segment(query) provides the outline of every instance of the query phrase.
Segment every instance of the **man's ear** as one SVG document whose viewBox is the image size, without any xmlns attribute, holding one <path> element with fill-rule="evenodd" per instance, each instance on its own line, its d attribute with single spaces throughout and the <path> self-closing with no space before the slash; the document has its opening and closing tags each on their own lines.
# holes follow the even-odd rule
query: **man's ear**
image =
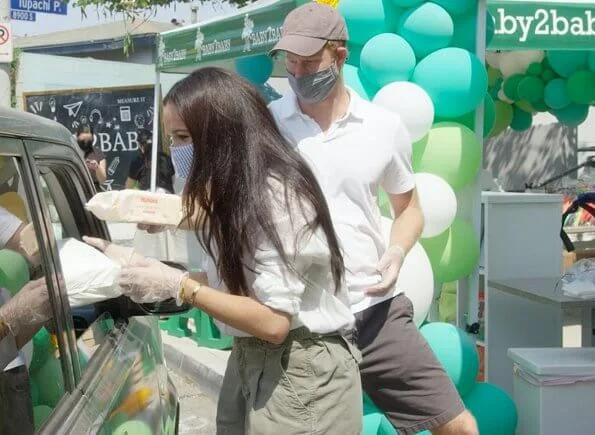
<svg viewBox="0 0 595 435">
<path fill-rule="evenodd" d="M 336 60 L 338 69 L 341 70 L 346 62 L 348 55 L 348 49 L 345 47 L 337 47 L 336 52 Z"/>
</svg>

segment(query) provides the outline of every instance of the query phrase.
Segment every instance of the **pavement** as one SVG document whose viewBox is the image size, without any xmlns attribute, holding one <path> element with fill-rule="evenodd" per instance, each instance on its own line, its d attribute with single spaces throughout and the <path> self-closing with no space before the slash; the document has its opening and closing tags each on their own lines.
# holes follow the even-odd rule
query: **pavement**
<svg viewBox="0 0 595 435">
<path fill-rule="evenodd" d="M 180 338 L 171 336 L 162 331 L 162 339 L 166 361 L 169 369 L 203 386 L 211 392 L 218 395 L 222 382 L 230 352 L 229 350 L 219 350 L 198 346 L 196 342 L 189 338 L 185 337 Z"/>
</svg>

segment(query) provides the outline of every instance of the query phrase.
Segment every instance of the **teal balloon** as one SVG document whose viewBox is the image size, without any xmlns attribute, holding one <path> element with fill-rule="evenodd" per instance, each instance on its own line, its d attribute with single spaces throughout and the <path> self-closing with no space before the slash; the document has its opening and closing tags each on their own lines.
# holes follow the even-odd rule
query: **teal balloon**
<svg viewBox="0 0 595 435">
<path fill-rule="evenodd" d="M 436 115 L 440 117 L 455 117 L 463 115 L 476 108 L 483 99 L 487 91 L 488 74 L 481 61 L 473 54 L 463 49 L 457 48 L 445 48 L 432 53 L 419 62 L 413 73 L 412 81 L 420 86 L 428 93 L 434 104 Z"/>
<path fill-rule="evenodd" d="M 235 59 L 236 72 L 244 78 L 254 84 L 264 84 L 270 77 L 273 71 L 273 61 L 267 54 L 252 56 Z"/>
<path fill-rule="evenodd" d="M 519 89 L 519 85 L 525 76 L 521 74 L 516 74 L 507 78 L 504 82 L 502 88 L 505 95 L 510 99 L 514 101 L 520 100 L 518 91 Z"/>
<path fill-rule="evenodd" d="M 432 322 L 420 328 L 420 333 L 426 340 L 439 361 L 456 387 L 460 395 L 463 397 L 469 393 L 475 386 L 477 377 L 479 370 L 479 358 L 474 341 L 464 331 L 449 323 L 436 322 Z"/>
<path fill-rule="evenodd" d="M 518 96 L 520 100 L 525 100 L 531 103 L 542 100 L 544 96 L 545 83 L 539 78 L 532 76 L 526 76 L 518 83 Z"/>
<path fill-rule="evenodd" d="M 443 7 L 449 14 L 453 16 L 460 15 L 470 10 L 477 4 L 477 0 L 433 0 L 433 2 Z"/>
<path fill-rule="evenodd" d="M 477 383 L 473 389 L 467 395 L 463 397 L 463 401 L 466 407 L 475 418 L 478 426 L 478 432 L 482 435 L 514 435 L 516 431 L 518 422 L 518 413 L 514 402 L 510 396 L 504 391 L 494 385 L 487 383 Z"/>
<path fill-rule="evenodd" d="M 561 109 L 553 111 L 554 117 L 555 115 L 559 122 L 568 126 L 576 127 L 583 123 L 587 119 L 589 112 L 589 105 L 582 105 L 571 103 L 571 104 Z"/>
<path fill-rule="evenodd" d="M 359 68 L 360 65 L 361 53 L 363 47 L 349 41 L 347 45 L 348 51 L 348 56 L 346 62 L 348 64 Z"/>
<path fill-rule="evenodd" d="M 591 71 L 595 72 L 595 50 L 591 51 L 590 50 L 588 57 L 588 66 Z"/>
<path fill-rule="evenodd" d="M 488 137 L 494 127 L 496 114 L 495 113 L 495 105 L 494 100 L 488 93 L 484 100 L 484 124 L 483 129 L 484 137 Z M 463 125 L 471 130 L 475 130 L 475 123 L 476 111 L 474 110 L 460 117 L 452 119 L 437 119 L 435 123 L 442 122 L 454 122 Z"/>
<path fill-rule="evenodd" d="M 544 92 L 544 100 L 547 105 L 548 106 L 553 109 L 561 109 L 570 105 L 571 101 L 568 92 L 566 84 L 566 80 L 562 79 L 554 79 L 548 83 L 545 87 Z"/>
<path fill-rule="evenodd" d="M 370 38 L 382 33 L 395 32 L 400 15 L 400 11 L 391 0 L 377 0 L 373 1 L 349 0 L 341 0 L 338 6 L 338 10 L 344 17 L 348 28 L 349 40 L 353 43 L 363 46 Z"/>
<path fill-rule="evenodd" d="M 418 7 L 408 11 L 402 16 L 398 26 L 398 33 L 410 44 L 418 59 L 420 59 L 433 52 L 439 49 L 448 47 L 453 37 L 454 29 L 454 23 L 448 12 L 441 7 L 433 3 L 424 3 Z"/>
<path fill-rule="evenodd" d="M 409 8 L 417 6 L 423 3 L 426 0 L 392 0 L 392 3 L 396 6 L 400 8 Z"/>
<path fill-rule="evenodd" d="M 555 51 L 548 51 L 547 54 L 548 62 L 552 70 L 561 76 L 567 78 L 577 71 L 586 67 L 587 67 L 589 53 L 586 51 Z"/>
<path fill-rule="evenodd" d="M 360 61 L 360 68 L 363 76 L 370 83 L 374 84 L 379 89 L 388 84 L 395 81 L 408 81 L 410 78 L 415 68 L 416 62 L 414 51 L 407 41 L 400 36 L 392 33 L 384 33 L 374 37 L 367 42 L 362 49 Z"/>
<path fill-rule="evenodd" d="M 569 97 L 573 103 L 582 104 L 589 104 L 593 101 L 595 101 L 595 72 L 588 70 L 581 70 L 574 73 L 568 80 L 566 84 Z"/>
<path fill-rule="evenodd" d="M 473 181 L 479 171 L 481 164 L 481 146 L 474 132 L 463 125 L 451 122 L 436 123 L 425 137 L 413 145 L 412 162 L 414 172 L 424 172 L 440 176 L 456 191 Z"/>
<path fill-rule="evenodd" d="M 27 260 L 22 255 L 15 251 L 7 249 L 2 249 L 0 252 L 0 288 L 5 288 L 13 296 L 30 281 L 29 266 Z"/>
<path fill-rule="evenodd" d="M 470 12 L 458 17 L 454 21 L 454 33 L 450 46 L 461 48 L 469 51 L 475 54 L 476 48 L 477 12 L 474 8 Z M 493 38 L 495 30 L 495 24 L 493 16 L 487 12 L 486 19 L 486 45 L 487 47 Z"/>
<path fill-rule="evenodd" d="M 372 99 L 377 90 L 377 88 L 370 84 L 362 77 L 361 72 L 358 68 L 348 64 L 343 66 L 343 74 L 344 80 L 346 85 L 357 93 L 361 97 L 369 101 Z"/>
<path fill-rule="evenodd" d="M 512 129 L 518 132 L 524 131 L 530 128 L 532 124 L 533 120 L 533 115 L 521 109 L 516 106 L 513 106 L 513 118 L 510 125 L 511 129 Z"/>
<path fill-rule="evenodd" d="M 431 264 L 435 282 L 440 283 L 455 281 L 467 276 L 473 272 L 477 266 L 479 257 L 479 242 L 474 229 L 471 225 L 459 217 L 456 217 L 450 228 L 443 233 L 435 237 L 421 239 L 420 243 L 424 248 L 429 258 Z"/>
</svg>

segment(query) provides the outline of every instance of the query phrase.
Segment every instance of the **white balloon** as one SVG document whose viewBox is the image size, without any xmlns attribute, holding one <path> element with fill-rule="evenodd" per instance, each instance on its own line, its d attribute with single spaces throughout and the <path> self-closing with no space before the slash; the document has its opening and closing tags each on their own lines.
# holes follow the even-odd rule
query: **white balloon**
<svg viewBox="0 0 595 435">
<path fill-rule="evenodd" d="M 414 323 L 419 327 L 427 317 L 434 297 L 434 279 L 430 261 L 423 247 L 417 242 L 407 255 L 401 268 L 397 282 L 397 288 L 404 290 L 405 295 L 411 300 L 414 308 Z M 389 241 L 392 225 L 392 220 L 388 218 L 382 217 L 381 225 L 385 238 Z"/>
<path fill-rule="evenodd" d="M 486 55 L 486 61 L 488 65 L 495 69 L 500 69 L 500 62 L 502 53 L 498 52 L 487 52 Z"/>
<path fill-rule="evenodd" d="M 424 89 L 413 83 L 403 81 L 388 84 L 378 91 L 373 100 L 374 103 L 386 108 L 400 116 L 408 131 L 413 141 L 418 141 L 428 134 L 434 120 L 434 106 L 431 99 Z"/>
<path fill-rule="evenodd" d="M 442 178 L 433 174 L 427 173 L 418 173 L 414 175 L 418 195 L 425 222 L 422 237 L 427 238 L 436 236 L 447 230 L 452 224 L 455 218 L 457 211 L 457 200 L 454 192 L 450 185 Z"/>
<path fill-rule="evenodd" d="M 509 52 L 501 54 L 499 63 L 502 74 L 505 79 L 513 75 L 517 74 L 521 74 L 525 73 L 528 65 L 527 66 L 521 57 L 521 59 L 516 57 L 513 52 Z"/>
<path fill-rule="evenodd" d="M 31 340 L 25 344 L 21 349 L 22 350 L 25 360 L 27 369 L 28 368 L 30 367 L 32 360 L 34 347 L 33 346 L 33 341 Z"/>
<path fill-rule="evenodd" d="M 519 65 L 523 65 L 525 67 L 525 71 L 532 63 L 540 63 L 544 60 L 545 56 L 545 52 L 542 50 L 523 50 L 521 51 L 516 51 L 510 52 L 510 56 L 514 58 Z"/>
</svg>

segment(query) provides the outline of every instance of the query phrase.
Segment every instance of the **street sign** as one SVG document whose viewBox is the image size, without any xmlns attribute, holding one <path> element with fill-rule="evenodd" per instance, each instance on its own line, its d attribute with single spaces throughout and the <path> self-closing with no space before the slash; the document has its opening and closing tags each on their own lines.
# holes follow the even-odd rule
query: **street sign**
<svg viewBox="0 0 595 435">
<path fill-rule="evenodd" d="M 30 21 L 32 22 L 36 21 L 36 13 L 34 12 L 18 10 L 11 10 L 11 19 L 16 20 L 26 21 Z"/>
<path fill-rule="evenodd" d="M 3 21 L 0 25 L 0 63 L 11 63 L 13 60 L 13 54 L 12 33 L 10 24 Z"/>
<path fill-rule="evenodd" d="M 65 1 L 57 0 L 11 0 L 11 9 L 39 13 L 46 13 L 63 15 L 67 15 L 67 4 Z"/>
</svg>

